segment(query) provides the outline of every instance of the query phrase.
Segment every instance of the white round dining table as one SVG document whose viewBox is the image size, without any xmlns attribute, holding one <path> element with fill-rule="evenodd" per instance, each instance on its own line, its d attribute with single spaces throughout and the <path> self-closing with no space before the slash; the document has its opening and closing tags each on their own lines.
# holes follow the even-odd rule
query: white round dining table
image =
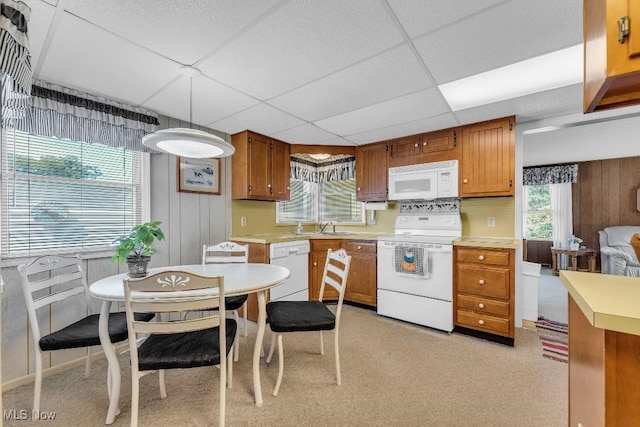
<svg viewBox="0 0 640 427">
<path fill-rule="evenodd" d="M 266 294 L 269 289 L 282 283 L 290 277 L 289 269 L 278 265 L 255 263 L 245 264 L 200 264 L 171 266 L 149 269 L 149 274 L 172 270 L 189 272 L 205 276 L 224 276 L 225 292 L 227 296 L 242 295 L 256 293 L 258 305 L 257 334 L 253 354 L 253 377 L 255 402 L 258 407 L 263 405 L 259 367 L 266 322 Z M 121 378 L 120 366 L 108 333 L 108 320 L 112 302 L 123 302 L 125 298 L 123 280 L 128 277 L 127 272 L 101 279 L 90 285 L 89 289 L 91 296 L 103 301 L 99 320 L 100 340 L 109 365 L 108 391 L 110 402 L 105 424 L 112 424 L 118 412 Z"/>
</svg>

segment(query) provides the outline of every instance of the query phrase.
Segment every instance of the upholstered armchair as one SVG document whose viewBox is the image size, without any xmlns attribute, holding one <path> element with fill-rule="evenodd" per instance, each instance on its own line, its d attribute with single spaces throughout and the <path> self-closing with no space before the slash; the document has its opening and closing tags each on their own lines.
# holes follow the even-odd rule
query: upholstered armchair
<svg viewBox="0 0 640 427">
<path fill-rule="evenodd" d="M 629 276 L 640 277 L 640 263 L 636 251 L 632 242 L 639 244 L 635 247 L 640 249 L 640 226 L 611 226 L 599 232 L 599 236 L 601 260 L 601 272 L 605 274 L 622 275 Z"/>
</svg>

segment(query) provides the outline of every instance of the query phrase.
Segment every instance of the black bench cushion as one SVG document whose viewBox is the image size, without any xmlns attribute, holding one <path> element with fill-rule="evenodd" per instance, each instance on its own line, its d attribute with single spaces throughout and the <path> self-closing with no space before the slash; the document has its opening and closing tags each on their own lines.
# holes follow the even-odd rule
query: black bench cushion
<svg viewBox="0 0 640 427">
<path fill-rule="evenodd" d="M 93 314 L 82 319 L 57 331 L 42 337 L 39 342 L 40 347 L 42 351 L 46 351 L 84 347 L 100 345 L 99 332 L 99 314 Z M 110 338 L 112 343 L 120 342 L 126 340 L 128 337 L 126 313 L 122 312 L 110 314 L 108 327 Z M 136 320 L 143 321 L 148 321 L 154 318 L 154 314 L 144 313 L 136 313 Z"/>
<path fill-rule="evenodd" d="M 151 334 L 138 349 L 138 365 L 140 371 L 181 368 L 187 368 L 218 365 L 220 361 L 219 342 L 219 327 L 196 331 L 173 334 Z M 237 326 L 235 320 L 226 318 L 226 354 L 228 355 L 233 344 Z"/>
<path fill-rule="evenodd" d="M 277 332 L 314 331 L 325 330 L 333 330 L 335 327 L 335 316 L 321 301 L 277 301 L 268 303 L 266 307 L 267 315 L 267 320 L 272 331 Z"/>
</svg>

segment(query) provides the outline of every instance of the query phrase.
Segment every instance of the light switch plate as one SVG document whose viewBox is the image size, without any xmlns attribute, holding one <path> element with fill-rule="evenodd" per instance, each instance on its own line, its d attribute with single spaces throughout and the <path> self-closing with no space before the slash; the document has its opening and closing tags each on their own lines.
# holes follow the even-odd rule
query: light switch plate
<svg viewBox="0 0 640 427">
<path fill-rule="evenodd" d="M 488 217 L 487 218 L 487 226 L 491 228 L 494 228 L 496 224 L 496 220 L 495 217 L 491 216 L 490 216 Z"/>
</svg>

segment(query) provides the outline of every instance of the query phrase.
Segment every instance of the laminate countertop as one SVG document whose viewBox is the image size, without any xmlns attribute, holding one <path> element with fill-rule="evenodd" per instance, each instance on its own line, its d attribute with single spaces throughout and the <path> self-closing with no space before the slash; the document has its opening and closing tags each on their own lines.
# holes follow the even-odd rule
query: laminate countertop
<svg viewBox="0 0 640 427">
<path fill-rule="evenodd" d="M 452 243 L 456 246 L 484 247 L 489 248 L 495 248 L 518 249 L 521 245 L 521 241 L 511 238 L 478 237 L 470 236 L 466 236 L 456 240 Z"/>
<path fill-rule="evenodd" d="M 560 278 L 563 284 L 584 315 L 591 325 L 597 328 L 636 335 L 640 335 L 640 291 L 640 278 L 623 276 L 565 270 L 560 270 Z"/>
<path fill-rule="evenodd" d="M 341 232 L 339 231 L 334 234 L 330 233 L 307 232 L 300 234 L 290 233 L 269 233 L 245 235 L 239 235 L 231 236 L 229 240 L 238 242 L 251 243 L 260 243 L 265 244 L 304 240 L 327 239 L 345 239 L 368 240 L 378 240 L 378 238 L 390 234 L 388 233 L 347 232 Z"/>
</svg>

